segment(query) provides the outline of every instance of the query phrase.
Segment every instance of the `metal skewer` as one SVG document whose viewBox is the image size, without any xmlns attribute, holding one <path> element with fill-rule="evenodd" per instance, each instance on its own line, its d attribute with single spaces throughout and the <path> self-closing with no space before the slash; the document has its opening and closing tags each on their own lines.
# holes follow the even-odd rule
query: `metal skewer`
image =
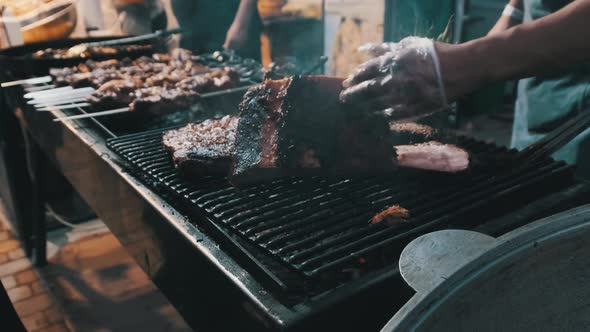
<svg viewBox="0 0 590 332">
<path fill-rule="evenodd" d="M 86 102 L 87 99 L 84 97 L 82 98 L 77 98 L 65 100 L 59 100 L 50 102 L 35 104 L 34 107 L 38 109 L 42 108 L 51 107 L 58 107 L 62 105 L 68 105 L 72 103 L 75 103 Z"/>
<path fill-rule="evenodd" d="M 67 120 L 71 120 L 87 118 L 99 117 L 102 116 L 115 114 L 127 112 L 130 112 L 130 110 L 127 106 L 126 108 L 117 109 L 113 110 L 98 112 L 79 115 L 60 117 L 57 118 L 52 121 L 55 122 L 62 122 Z"/>
<path fill-rule="evenodd" d="M 47 95 L 50 95 L 56 93 L 62 93 L 60 92 L 75 90 L 70 86 L 65 86 L 67 87 L 63 87 L 51 89 L 47 89 L 40 91 L 30 92 L 24 95 L 24 98 L 28 99 L 32 99 Z"/>
<path fill-rule="evenodd" d="M 62 105 L 53 105 L 41 107 L 36 110 L 38 111 L 45 111 L 60 110 L 71 109 L 75 108 L 91 106 L 91 104 L 83 102 L 83 103 L 64 104 Z"/>
<path fill-rule="evenodd" d="M 92 94 L 92 92 L 83 92 L 79 93 L 73 93 L 69 95 L 48 96 L 44 98 L 28 100 L 27 104 L 31 105 L 46 104 L 58 104 L 72 100 L 82 98 L 86 98 Z"/>
<path fill-rule="evenodd" d="M 52 89 L 56 87 L 55 85 L 51 84 L 51 85 L 33 86 L 29 86 L 24 89 L 28 92 L 40 92 L 46 90 Z"/>
<path fill-rule="evenodd" d="M 0 84 L 0 86 L 4 88 L 7 87 L 11 87 L 20 85 L 31 84 L 37 84 L 48 83 L 52 81 L 52 77 L 48 75 L 46 76 L 28 79 L 19 80 L 6 82 Z"/>
</svg>

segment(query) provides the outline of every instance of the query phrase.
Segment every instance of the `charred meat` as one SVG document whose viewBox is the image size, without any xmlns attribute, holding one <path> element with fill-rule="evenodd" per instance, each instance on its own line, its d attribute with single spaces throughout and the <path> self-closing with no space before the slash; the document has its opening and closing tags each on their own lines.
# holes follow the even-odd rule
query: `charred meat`
<svg viewBox="0 0 590 332">
<path fill-rule="evenodd" d="M 373 116 L 368 112 L 346 109 L 338 102 L 343 80 L 322 76 L 288 77 L 281 80 L 269 80 L 249 91 L 245 96 L 240 108 L 240 117 L 236 137 L 236 144 L 232 182 L 238 184 L 268 180 L 278 177 L 296 175 L 338 175 L 386 171 L 394 168 L 394 154 L 390 145 L 388 124 L 381 117 Z"/>
<path fill-rule="evenodd" d="M 167 150 L 171 152 L 173 160 L 175 165 L 182 174 L 189 178 L 195 178 L 205 175 L 228 175 L 231 165 L 236 130 L 238 118 L 234 116 L 226 116 L 219 120 L 207 120 L 201 123 L 191 124 L 179 129 L 166 132 L 163 137 L 163 143 Z"/>
<path fill-rule="evenodd" d="M 231 175 L 231 181 L 237 185 L 293 175 L 357 175 L 368 172 L 375 173 L 390 171 L 399 166 L 444 172 L 456 172 L 465 170 L 469 165 L 469 154 L 457 146 L 431 141 L 426 143 L 394 145 L 392 136 L 409 133 L 412 137 L 411 141 L 422 142 L 440 136 L 437 131 L 427 126 L 415 124 L 389 125 L 380 117 L 370 117 L 363 110 L 345 109 L 340 105 L 338 99 L 341 83 L 340 79 L 320 77 L 296 77 L 268 81 L 251 89 L 242 100 L 240 117 L 231 117 L 224 121 L 211 120 L 166 133 L 164 141 L 169 150 L 175 153 L 175 163 L 183 173 L 202 174 L 214 164 L 215 174 Z M 220 137 L 228 137 L 222 143 L 224 153 L 213 153 L 202 146 L 202 136 L 209 137 L 213 127 Z M 169 144 L 174 141 L 186 143 L 189 148 L 180 144 Z M 213 143 L 214 151 L 221 150 Z M 229 160 L 234 158 L 231 170 Z"/>
</svg>

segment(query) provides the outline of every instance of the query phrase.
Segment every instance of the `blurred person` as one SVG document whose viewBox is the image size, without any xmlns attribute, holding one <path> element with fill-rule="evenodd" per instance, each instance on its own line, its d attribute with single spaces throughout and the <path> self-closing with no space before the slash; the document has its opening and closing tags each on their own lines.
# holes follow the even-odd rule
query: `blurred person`
<svg viewBox="0 0 590 332">
<path fill-rule="evenodd" d="M 166 29 L 167 25 L 167 19 L 165 10 L 161 0 L 112 0 L 113 5 L 118 14 L 119 20 L 121 23 L 121 29 L 124 34 L 131 35 L 137 35 L 148 34 L 160 30 Z"/>
<path fill-rule="evenodd" d="M 260 60 L 261 55 L 260 36 L 262 28 L 262 24 L 257 6 L 257 0 L 171 0 L 172 8 L 180 27 L 186 32 L 181 36 L 180 46 L 189 49 L 198 54 L 216 51 L 223 48 L 234 50 L 239 56 Z"/>
</svg>

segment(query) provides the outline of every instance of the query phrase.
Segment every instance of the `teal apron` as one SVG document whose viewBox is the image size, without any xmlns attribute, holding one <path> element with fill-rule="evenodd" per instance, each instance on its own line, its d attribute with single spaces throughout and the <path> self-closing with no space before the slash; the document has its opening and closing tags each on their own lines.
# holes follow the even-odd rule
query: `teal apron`
<svg viewBox="0 0 590 332">
<path fill-rule="evenodd" d="M 519 82 L 512 141 L 512 147 L 522 149 L 538 140 L 550 131 L 571 117 L 583 111 L 590 111 L 590 65 L 581 65 L 565 73 L 524 79 Z M 554 154 L 555 158 L 576 165 L 578 174 L 590 180 L 590 129 L 588 129 Z M 558 10 L 572 1 L 568 0 L 525 0 L 525 21 L 535 20 Z"/>
</svg>

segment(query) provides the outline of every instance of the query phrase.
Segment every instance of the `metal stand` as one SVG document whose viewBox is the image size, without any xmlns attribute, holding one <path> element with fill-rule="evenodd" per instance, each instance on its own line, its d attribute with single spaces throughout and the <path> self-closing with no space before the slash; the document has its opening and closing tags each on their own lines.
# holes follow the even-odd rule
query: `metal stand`
<svg viewBox="0 0 590 332">
<path fill-rule="evenodd" d="M 46 220 L 45 215 L 44 178 L 43 165 L 49 162 L 44 158 L 43 153 L 36 143 L 31 144 L 30 162 L 33 174 L 32 185 L 32 193 L 31 206 L 32 212 L 31 216 L 32 226 L 32 260 L 35 265 L 39 267 L 47 265 L 46 249 L 47 237 Z"/>
<path fill-rule="evenodd" d="M 0 92 L 0 193 L 6 208 L 16 236 L 20 239 L 27 256 L 30 256 L 32 252 L 31 233 L 31 211 L 29 206 L 31 194 L 31 182 L 26 167 L 24 167 L 26 160 L 22 147 L 23 140 L 19 124 L 14 116 L 9 112 L 4 100 L 4 94 Z"/>
</svg>

